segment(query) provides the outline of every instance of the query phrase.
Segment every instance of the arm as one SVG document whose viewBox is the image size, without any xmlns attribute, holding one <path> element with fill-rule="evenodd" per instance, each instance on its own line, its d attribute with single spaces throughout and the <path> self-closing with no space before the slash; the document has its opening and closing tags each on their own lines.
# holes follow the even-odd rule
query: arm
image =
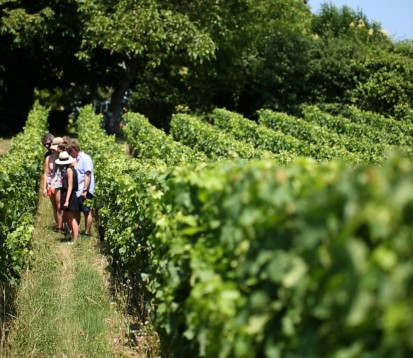
<svg viewBox="0 0 413 358">
<path fill-rule="evenodd" d="M 57 164 L 55 163 L 54 162 L 52 175 L 51 182 L 51 189 L 53 194 L 55 191 L 56 186 L 55 183 L 57 179 L 56 174 L 56 172 Z"/>
<path fill-rule="evenodd" d="M 66 172 L 67 174 L 68 184 L 68 188 L 64 204 L 64 207 L 68 207 L 69 205 L 69 201 L 73 188 L 73 169 L 69 170 L 68 168 Z"/>
<path fill-rule="evenodd" d="M 84 184 L 82 193 L 82 197 L 85 201 L 87 197 L 87 192 L 88 192 L 91 180 L 91 172 L 89 171 L 88 170 L 85 174 L 84 180 Z"/>
<path fill-rule="evenodd" d="M 47 181 L 48 173 L 49 167 L 48 169 L 49 163 L 49 156 L 47 156 L 44 161 L 44 165 L 43 182 L 43 196 L 47 196 Z"/>
</svg>

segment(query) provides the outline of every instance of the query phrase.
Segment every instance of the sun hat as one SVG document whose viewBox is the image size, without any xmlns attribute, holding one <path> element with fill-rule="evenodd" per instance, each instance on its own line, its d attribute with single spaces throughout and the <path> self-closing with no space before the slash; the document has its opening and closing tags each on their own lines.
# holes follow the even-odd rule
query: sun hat
<svg viewBox="0 0 413 358">
<path fill-rule="evenodd" d="M 64 141 L 62 137 L 55 137 L 52 142 L 51 146 L 50 147 L 51 150 L 56 150 L 58 149 L 58 145 L 62 143 L 64 142 L 62 141 Z"/>
<path fill-rule="evenodd" d="M 59 157 L 55 162 L 56 164 L 61 165 L 71 164 L 74 160 L 66 151 L 63 151 L 59 153 Z"/>
</svg>

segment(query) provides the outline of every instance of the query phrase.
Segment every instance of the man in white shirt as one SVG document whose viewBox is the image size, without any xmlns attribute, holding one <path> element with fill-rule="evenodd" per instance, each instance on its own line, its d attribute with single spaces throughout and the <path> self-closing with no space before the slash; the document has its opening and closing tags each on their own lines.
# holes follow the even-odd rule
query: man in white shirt
<svg viewBox="0 0 413 358">
<path fill-rule="evenodd" d="M 91 208 L 84 204 L 86 199 L 91 199 L 94 197 L 95 181 L 93 169 L 93 161 L 89 155 L 81 151 L 80 147 L 76 142 L 72 142 L 68 149 L 68 153 L 74 158 L 75 158 L 77 163 L 75 167 L 78 179 L 78 189 L 75 195 L 78 197 L 79 207 L 79 211 L 77 220 L 80 225 L 80 212 L 84 212 L 85 222 L 85 230 L 84 235 L 89 236 L 91 235 L 91 229 L 93 220 Z"/>
</svg>

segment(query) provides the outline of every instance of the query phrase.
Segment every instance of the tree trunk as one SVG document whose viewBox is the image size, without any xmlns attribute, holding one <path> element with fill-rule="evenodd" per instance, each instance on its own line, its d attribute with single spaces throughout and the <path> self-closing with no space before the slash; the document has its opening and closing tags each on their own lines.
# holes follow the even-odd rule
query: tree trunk
<svg viewBox="0 0 413 358">
<path fill-rule="evenodd" d="M 131 85 L 135 80 L 139 69 L 140 63 L 139 58 L 135 57 L 137 58 L 130 59 L 126 62 L 124 76 L 120 80 L 114 90 L 112 94 L 108 112 L 105 119 L 105 125 L 106 131 L 110 134 L 116 133 L 119 129 L 119 124 L 121 120 L 123 109 L 123 99 L 125 94 L 128 89 L 130 89 Z"/>
</svg>

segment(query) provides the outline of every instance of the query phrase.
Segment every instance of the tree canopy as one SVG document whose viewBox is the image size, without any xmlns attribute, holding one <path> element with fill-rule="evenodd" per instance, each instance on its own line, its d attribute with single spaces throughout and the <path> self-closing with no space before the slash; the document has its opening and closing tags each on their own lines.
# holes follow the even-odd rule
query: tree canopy
<svg viewBox="0 0 413 358">
<path fill-rule="evenodd" d="M 253 119 L 258 109 L 269 108 L 291 112 L 298 111 L 302 103 L 351 103 L 367 109 L 391 115 L 399 105 L 413 106 L 412 85 L 412 41 L 395 42 L 385 34 L 379 23 L 369 21 L 363 13 L 347 7 L 338 8 L 326 2 L 318 14 L 312 14 L 306 1 L 296 0 L 175 0 L 171 1 L 161 0 L 44 0 L 33 2 L 18 0 L 1 0 L 0 5 L 1 16 L 0 27 L 0 130 L 19 130 L 34 99 L 69 113 L 74 103 L 89 103 L 109 100 L 106 125 L 109 132 L 115 132 L 121 116 L 126 93 L 131 108 L 146 115 L 160 126 L 167 127 L 171 114 L 177 111 L 207 111 L 215 107 L 226 107 Z"/>
</svg>

